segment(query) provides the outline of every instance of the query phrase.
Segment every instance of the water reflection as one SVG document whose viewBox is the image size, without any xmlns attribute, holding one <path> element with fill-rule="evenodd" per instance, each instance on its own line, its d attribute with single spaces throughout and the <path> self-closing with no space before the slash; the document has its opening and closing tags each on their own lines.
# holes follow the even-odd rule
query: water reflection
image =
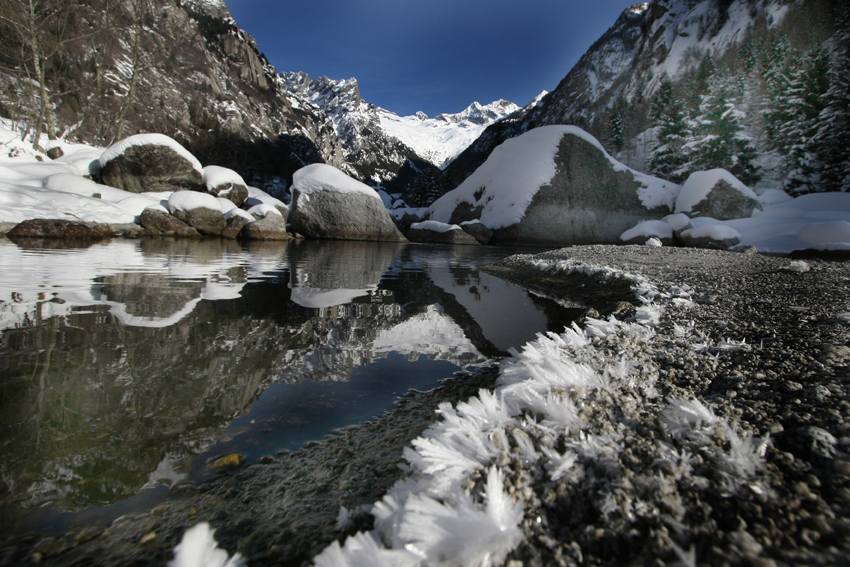
<svg viewBox="0 0 850 567">
<path fill-rule="evenodd" d="M 477 271 L 476 263 L 501 258 L 508 250 L 347 242 L 253 243 L 247 247 L 232 242 L 147 240 L 121 241 L 75 249 L 23 248 L 0 240 L 0 440 L 4 457 L 0 463 L 0 532 L 7 534 L 16 530 L 28 512 L 53 501 L 68 511 L 106 505 L 132 497 L 145 487 L 172 484 L 195 474 L 206 455 L 228 451 L 247 452 L 249 457 L 299 445 L 339 427 L 378 415 L 409 387 L 430 388 L 459 368 L 484 363 L 510 346 L 519 346 L 538 332 L 559 329 L 566 317 L 563 310 L 530 297 L 526 292 Z"/>
</svg>

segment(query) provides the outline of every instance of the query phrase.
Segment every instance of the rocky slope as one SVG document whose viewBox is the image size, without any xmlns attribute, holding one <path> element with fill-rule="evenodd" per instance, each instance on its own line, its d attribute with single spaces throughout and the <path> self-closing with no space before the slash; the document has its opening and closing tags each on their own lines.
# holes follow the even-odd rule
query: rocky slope
<svg viewBox="0 0 850 567">
<path fill-rule="evenodd" d="M 838 79 L 847 65 L 847 4 L 814 0 L 657 0 L 630 6 L 542 102 L 490 127 L 445 170 L 444 185 L 456 186 L 481 164 L 497 145 L 532 128 L 552 124 L 576 124 L 601 140 L 612 154 L 631 167 L 681 182 L 691 170 L 741 166 L 736 175 L 762 187 L 783 187 L 792 191 L 841 190 L 842 180 L 818 186 L 819 178 L 829 177 L 829 168 L 846 172 L 847 152 L 827 147 L 843 131 L 834 119 L 847 95 L 847 87 Z M 700 155 L 700 149 L 712 150 L 706 142 L 726 136 L 732 147 L 724 156 L 708 158 Z M 817 141 L 813 146 L 795 147 L 801 137 Z M 680 161 L 671 165 L 662 159 L 669 154 Z"/>
</svg>

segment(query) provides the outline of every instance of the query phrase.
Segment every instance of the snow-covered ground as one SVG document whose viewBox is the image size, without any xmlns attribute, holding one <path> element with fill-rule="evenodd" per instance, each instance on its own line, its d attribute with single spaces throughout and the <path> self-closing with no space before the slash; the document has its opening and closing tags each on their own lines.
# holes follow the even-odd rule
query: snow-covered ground
<svg viewBox="0 0 850 567">
<path fill-rule="evenodd" d="M 132 193 L 99 184 L 84 177 L 96 171 L 104 159 L 104 149 L 57 140 L 42 139 L 42 147 L 61 147 L 64 156 L 51 161 L 22 141 L 16 127 L 6 119 L 0 121 L 0 223 L 16 223 L 36 217 L 116 224 L 134 223 L 145 208 L 160 206 L 165 210 L 180 205 L 171 193 Z M 815 193 L 792 198 L 779 189 L 769 189 L 757 196 L 763 208 L 750 217 L 723 221 L 699 216 L 684 219 L 681 211 L 662 220 L 675 229 L 684 221 L 689 221 L 694 231 L 708 236 L 739 237 L 739 245 L 755 246 L 761 252 L 781 254 L 803 249 L 850 250 L 850 193 Z M 497 148 L 492 157 L 461 186 L 431 206 L 432 219 L 439 220 L 449 217 L 459 198 L 474 203 L 476 190 L 485 185 L 492 196 L 485 204 L 481 220 L 491 228 L 498 228 L 519 220 L 537 188 L 555 174 L 552 156 L 565 129 L 585 134 L 572 126 L 538 128 Z M 316 167 L 324 168 L 322 180 L 342 190 L 361 190 L 378 198 L 377 193 L 328 166 L 307 166 L 305 173 Z M 244 213 L 225 200 L 199 194 L 183 205 L 217 207 L 225 214 Z M 286 211 L 284 204 L 255 188 L 250 188 L 249 206 Z M 642 224 L 629 232 L 629 236 L 669 237 L 669 230 L 657 221 Z M 648 186 L 641 198 L 657 205 L 675 198 L 670 192 L 673 183 L 660 187 Z M 677 200 L 677 210 L 688 211 L 706 195 L 699 191 L 686 191 Z M 745 185 L 738 190 L 756 196 Z M 222 172 L 209 170 L 220 177 Z M 517 193 L 517 186 L 526 189 Z"/>
<path fill-rule="evenodd" d="M 0 118 L 0 223 L 14 224 L 34 218 L 68 220 L 114 224 L 136 224 L 143 210 L 149 207 L 161 207 L 163 211 L 168 211 L 172 192 L 138 194 L 99 184 L 86 177 L 97 173 L 102 165 L 133 144 L 156 142 L 166 144 L 190 161 L 199 172 L 203 171 L 197 159 L 175 141 L 163 135 L 151 134 L 131 136 L 107 149 L 59 140 L 49 140 L 44 135 L 38 144 L 46 150 L 58 147 L 64 155 L 52 161 L 20 138 L 23 126 Z M 182 195 L 171 200 L 177 208 L 194 208 L 198 206 L 221 209 L 223 214 L 232 213 L 233 205 L 222 198 L 217 200 L 210 195 L 198 193 L 192 196 Z M 271 208 L 287 209 L 283 203 L 258 189 L 249 187 L 250 198 L 247 204 L 253 206 L 264 204 Z M 222 167 L 209 170 L 212 181 L 237 181 L 235 174 L 226 176 Z"/>
</svg>

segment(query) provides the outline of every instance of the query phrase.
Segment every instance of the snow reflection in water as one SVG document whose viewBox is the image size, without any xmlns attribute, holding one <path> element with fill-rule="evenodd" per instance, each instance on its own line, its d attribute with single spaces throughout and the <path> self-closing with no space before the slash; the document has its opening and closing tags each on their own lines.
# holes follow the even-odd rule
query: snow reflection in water
<svg viewBox="0 0 850 567">
<path fill-rule="evenodd" d="M 160 487 L 198 477 L 210 456 L 228 452 L 244 452 L 249 462 L 280 449 L 294 449 L 337 428 L 378 416 L 409 388 L 430 389 L 461 368 L 482 365 L 547 330 L 561 331 L 573 313 L 477 270 L 477 263 L 494 261 L 513 251 L 506 249 L 351 242 L 296 242 L 289 245 L 206 241 L 127 240 L 62 250 L 0 241 L 0 438 L 3 447 L 0 530 L 5 535 L 21 529 L 55 530 L 79 521 L 115 517 L 169 494 Z M 80 514 L 59 514 L 91 508 Z"/>
</svg>

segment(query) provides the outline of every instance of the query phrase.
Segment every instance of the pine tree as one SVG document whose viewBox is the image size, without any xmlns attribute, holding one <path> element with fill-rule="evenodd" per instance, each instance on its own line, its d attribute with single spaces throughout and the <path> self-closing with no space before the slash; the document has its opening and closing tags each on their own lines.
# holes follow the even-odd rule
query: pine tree
<svg viewBox="0 0 850 567">
<path fill-rule="evenodd" d="M 850 130 L 850 7 L 845 6 L 839 11 L 837 19 L 837 31 L 833 38 L 834 46 L 832 60 L 828 74 L 829 86 L 824 96 L 824 107 L 819 116 L 819 127 L 814 137 L 822 170 L 819 189 L 823 191 L 850 191 L 850 146 L 847 142 L 847 137 Z"/>
<path fill-rule="evenodd" d="M 691 171 L 721 168 L 728 170 L 747 185 L 754 185 L 761 177 L 754 163 L 757 153 L 750 138 L 744 134 L 742 121 L 745 117 L 744 113 L 736 107 L 735 100 L 726 94 L 726 89 L 721 86 L 714 86 L 710 93 L 701 97 L 700 113 L 694 121 L 696 138 L 684 147 L 694 157 L 687 166 Z"/>
<path fill-rule="evenodd" d="M 652 125 L 656 130 L 657 143 L 653 149 L 650 170 L 656 175 L 681 184 L 687 176 L 687 172 L 682 169 L 688 161 L 683 149 L 689 134 L 682 103 L 674 96 L 672 83 L 669 78 L 665 76 L 660 85 L 650 107 L 650 120 Z"/>
<path fill-rule="evenodd" d="M 603 144 L 609 153 L 615 154 L 623 150 L 626 138 L 626 132 L 628 104 L 624 96 L 620 95 L 615 102 L 608 119 L 606 131 L 603 142 Z"/>
</svg>

